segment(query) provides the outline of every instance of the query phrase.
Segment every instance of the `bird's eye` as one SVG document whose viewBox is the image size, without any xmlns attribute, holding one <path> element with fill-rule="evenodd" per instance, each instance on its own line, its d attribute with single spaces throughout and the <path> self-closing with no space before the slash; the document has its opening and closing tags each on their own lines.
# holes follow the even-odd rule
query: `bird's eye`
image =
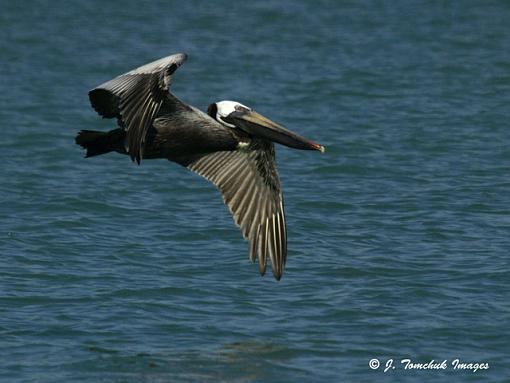
<svg viewBox="0 0 510 383">
<path fill-rule="evenodd" d="M 235 105 L 235 108 L 234 106 L 235 111 L 240 112 L 248 112 L 249 110 L 249 109 L 240 105 Z"/>
</svg>

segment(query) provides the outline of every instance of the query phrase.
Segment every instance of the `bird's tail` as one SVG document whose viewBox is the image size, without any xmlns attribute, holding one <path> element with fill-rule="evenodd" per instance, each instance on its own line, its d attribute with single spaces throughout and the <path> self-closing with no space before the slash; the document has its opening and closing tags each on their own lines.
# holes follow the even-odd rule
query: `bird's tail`
<svg viewBox="0 0 510 383">
<path fill-rule="evenodd" d="M 81 130 L 77 135 L 75 139 L 75 143 L 87 150 L 85 157 L 91 157 L 115 151 L 125 153 L 124 143 L 125 135 L 125 131 L 122 129 L 115 129 L 108 132 L 103 132 L 87 130 Z"/>
</svg>

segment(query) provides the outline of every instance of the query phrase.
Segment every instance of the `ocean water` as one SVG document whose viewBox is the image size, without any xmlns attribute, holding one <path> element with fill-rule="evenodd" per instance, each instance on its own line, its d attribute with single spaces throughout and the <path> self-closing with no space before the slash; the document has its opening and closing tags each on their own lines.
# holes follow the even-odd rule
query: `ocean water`
<svg viewBox="0 0 510 383">
<path fill-rule="evenodd" d="M 0 382 L 441 382 L 504 382 L 510 378 L 510 179 L 510 55 L 509 2 L 372 1 L 128 2 L 2 2 L 0 16 L 0 161 Z M 172 91 L 183 100 L 204 110 L 210 102 L 231 98 L 240 101 L 285 126 L 328 147 L 325 155 L 277 147 L 277 158 L 286 204 L 289 255 L 282 280 L 259 276 L 257 265 L 248 262 L 247 247 L 214 186 L 168 160 L 143 161 L 140 167 L 116 153 L 85 160 L 73 137 L 80 129 L 110 130 L 113 121 L 103 120 L 89 107 L 87 90 L 143 63 L 177 52 L 188 52 L 189 60 L 176 73 Z M 419 363 L 446 361 L 447 369 L 405 369 L 404 358 Z M 488 370 L 455 370 L 454 359 L 464 363 L 487 363 Z M 372 358 L 380 360 L 378 369 L 368 367 Z"/>
</svg>

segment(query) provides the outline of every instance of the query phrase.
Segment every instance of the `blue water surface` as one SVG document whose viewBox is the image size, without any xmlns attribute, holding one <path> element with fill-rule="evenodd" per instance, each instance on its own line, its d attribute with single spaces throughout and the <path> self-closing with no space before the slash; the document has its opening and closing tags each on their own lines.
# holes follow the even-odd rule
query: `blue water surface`
<svg viewBox="0 0 510 383">
<path fill-rule="evenodd" d="M 509 291 L 510 207 L 510 53 L 509 2 L 372 1 L 140 2 L 91 2 L 2 1 L 0 16 L 0 161 L 0 381 L 10 382 L 504 382 L 510 375 Z M 165 160 L 143 161 L 140 167 L 116 153 L 85 160 L 73 137 L 81 129 L 109 130 L 115 122 L 101 119 L 89 106 L 87 90 L 119 74 L 157 58 L 181 51 L 190 54 L 187 63 L 176 72 L 172 91 L 183 100 L 204 110 L 211 101 L 235 99 L 293 130 L 328 147 L 324 155 L 277 146 L 277 160 L 286 203 L 289 254 L 283 279 L 277 283 L 269 273 L 262 278 L 247 256 L 248 249 L 215 188 L 199 176 Z M 447 361 L 447 370 L 404 369 L 402 358 L 418 363 Z M 489 368 L 477 371 L 453 369 L 454 359 L 464 363 L 487 363 Z M 377 357 L 381 367 L 371 370 L 368 361 Z M 394 367 L 383 372 L 390 358 Z"/>
</svg>

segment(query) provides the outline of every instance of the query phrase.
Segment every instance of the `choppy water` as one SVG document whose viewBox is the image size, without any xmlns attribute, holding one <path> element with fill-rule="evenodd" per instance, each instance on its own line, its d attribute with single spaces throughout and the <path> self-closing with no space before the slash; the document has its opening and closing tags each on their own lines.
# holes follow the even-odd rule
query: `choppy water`
<svg viewBox="0 0 510 383">
<path fill-rule="evenodd" d="M 510 90 L 510 8 L 507 2 L 420 2 L 416 1 L 280 2 L 125 2 L 121 8 L 110 2 L 4 2 L 0 14 L 0 122 L 2 133 L 0 144 L 0 380 L 8 382 L 189 382 L 481 381 L 500 382 L 510 377 L 509 358 L 510 143 L 509 116 Z M 247 258 L 247 248 L 216 191 L 208 182 L 167 161 L 144 161 L 140 167 L 115 154 L 87 160 L 72 140 L 79 129 L 110 129 L 111 122 L 100 119 L 88 105 L 87 90 L 144 62 L 179 51 L 188 52 L 189 60 L 176 74 L 173 90 L 180 98 L 202 108 L 219 99 L 237 99 L 288 127 L 327 146 L 326 155 L 278 147 L 279 168 L 286 199 L 290 257 L 282 281 L 276 283 L 270 274 L 262 279 Z M 489 363 L 489 371 L 405 371 L 399 361 L 405 357 L 417 362 L 452 360 Z M 396 369 L 374 371 L 367 366 L 371 358 L 395 361 Z"/>
</svg>

